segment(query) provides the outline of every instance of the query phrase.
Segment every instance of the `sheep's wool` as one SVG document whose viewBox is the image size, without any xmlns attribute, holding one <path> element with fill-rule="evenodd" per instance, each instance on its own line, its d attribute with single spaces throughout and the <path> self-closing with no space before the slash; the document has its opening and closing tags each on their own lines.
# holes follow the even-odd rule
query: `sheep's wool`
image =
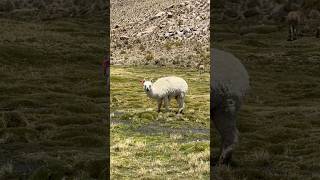
<svg viewBox="0 0 320 180">
<path fill-rule="evenodd" d="M 151 92 L 147 93 L 149 97 L 158 99 L 162 98 L 166 96 L 173 97 L 175 97 L 181 94 L 182 93 L 186 94 L 188 90 L 188 86 L 185 80 L 179 77 L 171 76 L 170 77 L 166 77 L 160 78 L 155 82 L 152 85 L 152 87 Z"/>
</svg>

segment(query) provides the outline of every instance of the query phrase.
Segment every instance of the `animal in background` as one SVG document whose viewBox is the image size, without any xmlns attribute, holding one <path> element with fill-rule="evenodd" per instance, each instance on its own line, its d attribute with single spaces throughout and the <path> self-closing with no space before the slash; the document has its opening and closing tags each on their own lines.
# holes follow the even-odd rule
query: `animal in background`
<svg viewBox="0 0 320 180">
<path fill-rule="evenodd" d="M 287 20 L 289 28 L 289 32 L 288 41 L 292 41 L 296 40 L 299 35 L 302 35 L 302 29 L 301 27 L 305 24 L 305 20 L 306 18 L 304 12 L 301 10 L 297 10 L 295 11 L 291 11 L 288 13 Z"/>
<path fill-rule="evenodd" d="M 200 75 L 205 72 L 205 64 L 204 66 L 203 62 L 200 62 L 197 66 L 197 68 L 199 72 Z"/>
</svg>

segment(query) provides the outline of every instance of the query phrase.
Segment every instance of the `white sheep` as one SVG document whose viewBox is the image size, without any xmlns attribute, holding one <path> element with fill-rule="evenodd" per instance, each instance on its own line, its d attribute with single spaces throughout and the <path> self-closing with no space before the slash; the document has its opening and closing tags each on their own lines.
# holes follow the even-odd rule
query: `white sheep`
<svg viewBox="0 0 320 180">
<path fill-rule="evenodd" d="M 163 102 L 167 112 L 168 110 L 169 112 L 169 106 L 168 108 L 171 99 L 174 98 L 177 100 L 178 105 L 179 109 L 177 113 L 182 113 L 185 107 L 185 102 L 184 102 L 186 94 L 188 90 L 188 86 L 185 80 L 179 77 L 173 76 L 169 76 L 171 77 L 164 77 L 160 78 L 156 81 L 155 82 L 143 80 L 141 82 L 148 97 L 155 99 L 157 99 L 158 103 L 158 111 L 159 113 Z"/>
<path fill-rule="evenodd" d="M 221 137 L 221 153 L 219 159 L 219 164 L 227 164 L 231 162 L 232 154 L 235 147 L 238 141 L 238 130 L 236 124 L 237 115 L 243 102 L 245 95 L 249 93 L 250 87 L 250 81 L 247 71 L 239 59 L 232 54 L 218 49 L 211 49 L 211 90 L 210 113 L 211 119 Z"/>
</svg>

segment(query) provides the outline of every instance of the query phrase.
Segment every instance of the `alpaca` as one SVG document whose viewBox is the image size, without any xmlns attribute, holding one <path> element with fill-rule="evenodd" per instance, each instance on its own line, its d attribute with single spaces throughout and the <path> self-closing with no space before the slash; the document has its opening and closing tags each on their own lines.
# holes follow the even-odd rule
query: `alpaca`
<svg viewBox="0 0 320 180">
<path fill-rule="evenodd" d="M 227 52 L 222 51 L 217 49 L 211 49 L 211 70 L 211 87 L 210 98 L 211 96 L 210 105 L 210 118 L 217 130 L 220 135 L 221 139 L 221 153 L 219 159 L 219 164 L 228 164 L 231 159 L 233 150 L 235 146 L 238 141 L 238 131 L 236 126 L 236 122 L 237 114 L 240 108 L 243 101 L 244 97 L 247 93 L 249 89 L 249 77 L 246 70 L 239 60 L 233 55 Z"/>
<path fill-rule="evenodd" d="M 305 22 L 305 16 L 303 11 L 302 10 L 299 10 L 295 11 L 291 11 L 288 13 L 287 20 L 289 27 L 289 34 L 288 41 L 292 41 L 296 40 L 298 35 L 302 35 L 301 29 L 300 25 L 301 27 Z"/>
<path fill-rule="evenodd" d="M 188 86 L 185 80 L 179 77 L 171 76 L 170 77 L 166 77 L 160 78 L 156 81 L 153 83 L 152 81 L 148 81 L 144 80 L 140 82 L 142 83 L 145 92 L 149 98 L 157 99 L 158 103 L 158 111 L 159 113 L 163 102 L 166 110 L 167 111 L 169 111 L 169 106 L 168 108 L 171 99 L 174 98 L 177 100 L 178 105 L 179 109 L 177 113 L 179 114 L 182 113 L 185 107 L 185 102 L 184 102 L 186 94 L 188 90 Z"/>
<path fill-rule="evenodd" d="M 199 63 L 197 67 L 197 68 L 199 71 L 199 73 L 200 75 L 205 72 L 205 68 L 204 64 Z"/>
</svg>

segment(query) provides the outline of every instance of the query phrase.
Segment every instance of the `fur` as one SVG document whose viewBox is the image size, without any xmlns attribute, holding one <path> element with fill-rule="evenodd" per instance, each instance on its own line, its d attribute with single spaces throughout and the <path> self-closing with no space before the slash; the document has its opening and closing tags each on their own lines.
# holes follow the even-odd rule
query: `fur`
<svg viewBox="0 0 320 180">
<path fill-rule="evenodd" d="M 158 111 L 159 113 L 163 102 L 167 111 L 169 110 L 168 106 L 172 98 L 176 99 L 179 106 L 179 108 L 178 113 L 182 113 L 183 109 L 184 111 L 185 104 L 184 102 L 186 94 L 188 90 L 188 86 L 185 80 L 179 77 L 173 76 L 169 76 L 171 77 L 167 77 L 159 78 L 156 82 L 152 83 L 152 81 L 143 81 L 144 90 L 149 98 L 157 99 L 158 101 Z"/>
</svg>

